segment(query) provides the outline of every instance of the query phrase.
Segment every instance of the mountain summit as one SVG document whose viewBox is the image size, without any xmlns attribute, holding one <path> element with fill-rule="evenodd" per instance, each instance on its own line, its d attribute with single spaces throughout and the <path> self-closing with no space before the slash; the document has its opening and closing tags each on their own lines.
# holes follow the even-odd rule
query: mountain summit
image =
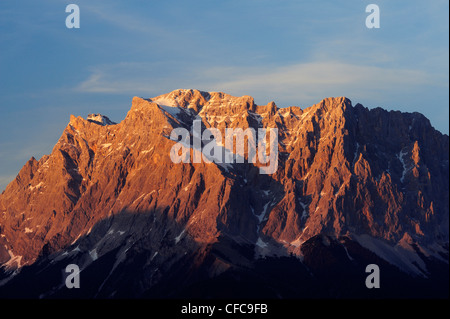
<svg viewBox="0 0 450 319">
<path fill-rule="evenodd" d="M 91 114 L 87 119 L 73 116 L 51 153 L 38 160 L 32 157 L 0 196 L 0 295 L 37 298 L 78 296 L 86 298 L 161 297 L 266 297 L 270 298 L 317 297 L 369 297 L 448 296 L 449 188 L 449 138 L 434 129 L 422 114 L 364 108 L 344 97 L 327 98 L 308 108 L 292 107 L 278 108 L 274 102 L 258 106 L 251 96 L 236 97 L 220 92 L 204 92 L 196 90 L 178 90 L 153 98 L 133 97 L 131 108 L 124 120 L 116 124 L 103 115 Z M 184 128 L 192 133 L 194 120 L 201 120 L 203 128 L 215 128 L 223 132 L 228 128 L 278 128 L 278 170 L 272 175 L 262 175 L 254 164 L 246 162 L 221 165 L 214 163 L 172 163 L 169 152 L 176 142 L 169 137 L 173 128 Z M 60 274 L 68 263 L 80 266 L 85 285 L 73 292 L 65 287 Z M 385 277 L 383 289 L 376 291 L 365 288 L 365 266 L 377 263 Z"/>
</svg>

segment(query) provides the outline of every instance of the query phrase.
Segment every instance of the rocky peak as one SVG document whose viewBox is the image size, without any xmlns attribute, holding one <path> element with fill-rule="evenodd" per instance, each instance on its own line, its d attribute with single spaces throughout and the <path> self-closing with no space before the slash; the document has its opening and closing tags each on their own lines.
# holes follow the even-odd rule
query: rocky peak
<svg viewBox="0 0 450 319">
<path fill-rule="evenodd" d="M 207 102 L 210 98 L 210 93 L 197 90 L 193 89 L 178 89 L 166 94 L 161 95 L 147 100 L 162 105 L 172 107 L 192 108 L 197 114 L 201 109 Z"/>
<path fill-rule="evenodd" d="M 108 125 L 112 125 L 117 124 L 109 119 L 107 116 L 100 114 L 88 114 L 87 119 L 87 121 L 98 124 L 104 126 Z"/>
<path fill-rule="evenodd" d="M 255 111 L 256 105 L 254 100 L 252 97 L 248 96 L 235 97 L 225 93 L 221 92 L 210 92 L 210 98 L 207 103 L 202 109 L 200 114 L 221 115 L 232 115 L 239 114 L 246 111 Z"/>
</svg>

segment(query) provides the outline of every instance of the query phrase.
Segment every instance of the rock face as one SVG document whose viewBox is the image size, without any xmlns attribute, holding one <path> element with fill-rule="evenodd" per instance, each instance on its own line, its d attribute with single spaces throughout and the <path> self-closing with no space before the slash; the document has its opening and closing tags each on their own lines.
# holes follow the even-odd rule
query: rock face
<svg viewBox="0 0 450 319">
<path fill-rule="evenodd" d="M 352 297 L 370 294 L 364 285 L 366 264 L 376 263 L 392 278 L 390 286 L 381 292 L 370 292 L 371 296 L 388 297 L 427 295 L 448 296 L 449 188 L 449 138 L 434 129 L 423 115 L 416 113 L 389 112 L 379 108 L 370 110 L 343 97 L 325 99 L 309 108 L 292 107 L 279 109 L 273 102 L 258 106 L 250 96 L 235 97 L 219 92 L 203 92 L 195 90 L 177 90 L 151 99 L 133 98 L 132 106 L 125 119 L 117 124 L 100 114 L 90 114 L 87 120 L 73 116 L 50 155 L 44 156 L 38 161 L 32 157 L 0 196 L 0 263 L 4 272 L 0 277 L 0 295 L 24 297 L 125 297 L 218 296 L 218 286 L 224 297 L 235 296 L 237 285 L 242 296 L 289 297 Z M 223 165 L 215 163 L 172 163 L 169 151 L 176 142 L 169 137 L 173 128 L 181 127 L 191 131 L 195 119 L 201 119 L 203 128 L 216 128 L 223 132 L 228 128 L 278 128 L 278 170 L 272 175 L 260 175 L 257 165 L 246 162 Z M 85 284 L 75 292 L 66 288 L 60 272 L 71 262 L 80 266 Z M 36 281 L 32 289 L 24 289 L 30 279 Z"/>
</svg>

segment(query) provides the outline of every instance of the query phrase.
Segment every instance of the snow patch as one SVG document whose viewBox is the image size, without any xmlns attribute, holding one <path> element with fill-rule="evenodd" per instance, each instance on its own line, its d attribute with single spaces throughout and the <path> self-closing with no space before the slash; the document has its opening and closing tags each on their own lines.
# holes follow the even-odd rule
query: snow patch
<svg viewBox="0 0 450 319">
<path fill-rule="evenodd" d="M 162 97 L 161 98 L 155 99 L 151 99 L 151 102 L 153 102 L 159 105 L 160 106 L 172 107 L 176 107 L 178 106 L 174 100 L 172 99 L 170 99 Z"/>
<path fill-rule="evenodd" d="M 109 119 L 108 117 L 101 114 L 88 114 L 87 119 L 88 121 L 93 122 L 97 124 L 99 124 L 103 126 L 117 124 Z"/>
<path fill-rule="evenodd" d="M 354 157 L 352 163 L 352 165 L 353 167 L 357 159 L 358 153 L 360 146 L 358 142 L 356 142 L 356 149 L 354 153 Z"/>
<path fill-rule="evenodd" d="M 80 248 L 78 247 L 80 246 L 76 246 L 70 253 L 75 252 L 81 252 Z"/>
<path fill-rule="evenodd" d="M 338 190 L 338 191 L 334 193 L 334 196 L 338 195 L 342 190 L 345 186 L 345 184 L 343 183 Z"/>
<path fill-rule="evenodd" d="M 146 154 L 152 151 L 154 148 L 152 147 L 151 149 L 142 151 L 139 153 L 143 154 Z"/>
<path fill-rule="evenodd" d="M 22 256 L 17 256 L 10 250 L 8 250 L 8 255 L 9 253 L 10 258 L 7 262 L 2 265 L 7 271 L 11 270 L 22 267 L 21 266 L 21 264 Z"/>
<path fill-rule="evenodd" d="M 35 186 L 31 186 L 30 184 L 29 188 L 32 192 L 34 189 L 38 189 L 44 186 L 44 184 L 45 183 L 41 182 Z"/>
<path fill-rule="evenodd" d="M 301 237 L 300 235 L 299 237 L 290 243 L 290 245 L 297 247 L 300 247 L 303 243 L 304 242 L 300 239 Z M 303 231 L 307 229 L 308 227 L 307 225 Z"/>
<path fill-rule="evenodd" d="M 161 109 L 167 113 L 171 115 L 175 118 L 178 119 L 177 115 L 178 116 L 181 112 L 181 109 L 177 106 L 172 106 L 160 105 Z"/>
<path fill-rule="evenodd" d="M 140 196 L 133 201 L 132 205 L 134 205 L 135 201 L 136 202 L 145 196 L 149 194 L 141 194 Z"/>
<path fill-rule="evenodd" d="M 180 241 L 182 237 L 185 232 L 185 228 L 175 239 L 175 244 L 176 244 Z"/>
<path fill-rule="evenodd" d="M 264 205 L 262 213 L 259 215 L 257 215 L 257 217 L 259 221 L 260 224 L 263 220 L 267 212 L 268 208 L 268 207 L 271 202 L 269 202 Z"/>
<path fill-rule="evenodd" d="M 192 185 L 192 182 L 190 182 L 185 188 L 184 186 L 184 191 L 188 191 L 190 186 Z"/>
<path fill-rule="evenodd" d="M 408 169 L 405 162 L 404 161 L 403 157 L 408 153 L 403 151 L 402 149 L 397 155 L 397 157 L 400 161 L 403 167 L 403 170 L 402 175 L 400 179 L 402 183 L 404 182 L 404 178 L 408 170 Z"/>
<path fill-rule="evenodd" d="M 256 244 L 256 245 L 262 248 L 265 248 L 269 245 L 263 241 L 259 236 L 257 241 Z"/>
<path fill-rule="evenodd" d="M 93 261 L 97 260 L 98 258 L 98 256 L 96 248 L 92 249 L 94 250 L 89 251 L 89 254 Z"/>
</svg>

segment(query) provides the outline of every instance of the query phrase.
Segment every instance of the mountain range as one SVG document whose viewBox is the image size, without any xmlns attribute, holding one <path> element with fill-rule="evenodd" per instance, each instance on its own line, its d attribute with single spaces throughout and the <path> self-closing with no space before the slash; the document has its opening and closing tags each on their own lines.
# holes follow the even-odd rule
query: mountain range
<svg viewBox="0 0 450 319">
<path fill-rule="evenodd" d="M 7 298 L 364 298 L 448 297 L 449 241 L 449 137 L 434 129 L 427 118 L 421 114 L 367 108 L 344 97 L 327 98 L 312 106 L 278 108 L 274 102 L 258 106 L 251 96 L 235 97 L 225 93 L 181 89 L 152 98 L 134 97 L 125 119 L 116 124 L 103 114 L 89 114 L 87 119 L 73 116 L 50 154 L 38 159 L 32 157 L 0 196 L 0 297 Z M 259 163 L 173 163 L 169 153 L 176 142 L 170 136 L 173 129 L 182 128 L 192 132 L 194 120 L 201 120 L 203 130 L 215 128 L 223 132 L 228 128 L 276 128 L 278 132 L 278 167 L 274 174 L 260 174 Z M 80 289 L 68 289 L 64 282 L 65 269 L 71 263 L 80 267 Z M 368 264 L 379 265 L 381 287 L 369 289 L 365 284 Z"/>
</svg>

